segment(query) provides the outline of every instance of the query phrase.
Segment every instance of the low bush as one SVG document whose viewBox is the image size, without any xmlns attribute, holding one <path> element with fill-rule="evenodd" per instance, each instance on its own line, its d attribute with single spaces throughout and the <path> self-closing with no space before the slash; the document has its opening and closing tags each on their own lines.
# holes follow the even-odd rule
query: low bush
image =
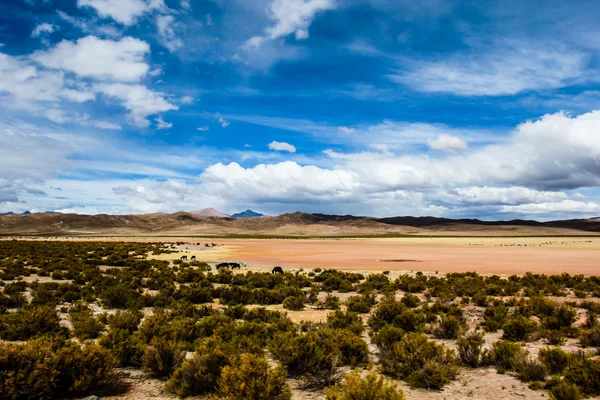
<svg viewBox="0 0 600 400">
<path fill-rule="evenodd" d="M 571 355 L 558 347 L 552 348 L 547 347 L 547 348 L 540 349 L 538 356 L 540 360 L 546 368 L 550 374 L 561 374 L 565 369 L 568 365 L 571 358 Z"/>
<path fill-rule="evenodd" d="M 346 329 L 352 332 L 357 335 L 361 335 L 364 330 L 363 322 L 356 312 L 352 312 L 350 311 L 344 312 L 340 310 L 337 310 L 333 312 L 328 314 L 327 319 L 327 325 L 332 328 L 337 329 Z"/>
<path fill-rule="evenodd" d="M 513 363 L 515 372 L 516 372 L 519 379 L 524 382 L 530 382 L 534 381 L 541 382 L 546 381 L 547 371 L 543 363 L 542 363 L 537 359 L 530 356 L 524 355 L 520 355 L 514 359 Z"/>
<path fill-rule="evenodd" d="M 203 347 L 194 354 L 193 358 L 186 360 L 181 367 L 175 370 L 173 374 L 166 384 L 166 389 L 182 398 L 190 396 L 195 396 L 215 392 L 218 387 L 218 381 L 220 377 L 222 369 L 229 364 L 229 358 L 224 350 L 219 347 L 213 348 Z"/>
<path fill-rule="evenodd" d="M 464 322 L 461 318 L 451 315 L 445 316 L 441 316 L 437 325 L 433 331 L 434 336 L 439 339 L 454 339 L 458 338 L 466 326 Z"/>
<path fill-rule="evenodd" d="M 111 328 L 107 333 L 100 337 L 98 344 L 109 351 L 117 361 L 119 366 L 124 367 L 132 366 L 135 367 L 140 367 L 142 362 L 142 358 L 145 352 L 146 345 L 137 334 L 131 334 L 127 329 Z"/>
<path fill-rule="evenodd" d="M 401 340 L 405 333 L 404 330 L 388 323 L 376 332 L 371 331 L 370 334 L 372 343 L 375 345 L 380 352 L 382 357 L 386 357 L 392 348 L 393 344 Z"/>
<path fill-rule="evenodd" d="M 462 364 L 474 368 L 478 367 L 482 361 L 482 349 L 484 342 L 484 338 L 482 333 L 472 332 L 460 338 L 457 345 L 459 358 Z"/>
<path fill-rule="evenodd" d="M 118 381 L 112 370 L 115 365 L 115 361 L 108 352 L 95 345 L 86 346 L 82 348 L 75 344 L 62 341 L 62 339 L 43 337 L 21 344 L 12 344 L 0 343 L 0 396 L 4 399 L 19 400 L 64 398 L 65 396 L 84 395 L 93 391 L 97 392 L 108 391 L 115 388 Z"/>
<path fill-rule="evenodd" d="M 68 336 L 68 330 L 60 325 L 60 319 L 54 307 L 46 306 L 27 306 L 17 311 L 17 312 L 0 315 L 0 339 L 15 341 L 19 340 L 23 341 L 28 340 L 37 336 L 50 335 L 55 335 Z"/>
<path fill-rule="evenodd" d="M 184 362 L 185 353 L 180 343 L 174 341 L 160 340 L 155 340 L 146 349 L 142 358 L 142 370 L 154 377 L 159 378 L 167 378 Z"/>
<path fill-rule="evenodd" d="M 139 311 L 135 310 L 134 311 L 130 310 L 123 311 L 119 310 L 114 314 L 108 317 L 107 321 L 111 328 L 122 329 L 132 332 L 136 331 L 142 319 L 143 314 Z"/>
<path fill-rule="evenodd" d="M 508 319 L 506 323 L 502 326 L 503 332 L 503 339 L 511 341 L 527 341 L 532 339 L 533 335 L 538 329 L 538 327 L 536 323 L 530 319 L 524 316 L 517 315 Z"/>
<path fill-rule="evenodd" d="M 550 395 L 551 399 L 556 400 L 583 400 L 584 397 L 578 387 L 574 384 L 565 381 L 561 381 L 550 389 Z"/>
<path fill-rule="evenodd" d="M 375 300 L 375 295 L 364 294 L 357 296 L 352 296 L 347 299 L 346 303 L 348 311 L 359 313 L 369 313 L 371 309 L 374 305 L 376 301 Z"/>
<path fill-rule="evenodd" d="M 402 390 L 397 390 L 394 383 L 389 381 L 382 376 L 378 376 L 374 373 L 370 373 L 364 377 L 361 377 L 360 373 L 351 373 L 345 377 L 343 384 L 331 389 L 327 393 L 327 400 L 405 400 Z"/>
<path fill-rule="evenodd" d="M 581 337 L 580 342 L 583 347 L 593 346 L 594 347 L 600 347 L 600 326 L 595 326 L 593 328 L 583 332 Z"/>
<path fill-rule="evenodd" d="M 328 294 L 323 302 L 319 304 L 319 308 L 323 309 L 336 310 L 340 308 L 340 301 L 338 297 L 334 295 Z"/>
<path fill-rule="evenodd" d="M 393 377 L 403 379 L 413 387 L 419 387 L 433 389 L 440 389 L 456 377 L 458 372 L 454 352 L 444 346 L 429 340 L 424 334 L 410 333 L 403 336 L 401 340 L 393 345 L 389 356 L 381 360 L 384 373 Z"/>
<path fill-rule="evenodd" d="M 224 367 L 221 373 L 221 378 L 218 391 L 220 398 L 228 400 L 287 400 L 291 399 L 291 393 L 286 381 L 286 374 L 285 370 L 281 365 L 273 369 L 269 368 L 268 362 L 264 357 L 248 354 L 243 354 L 238 358 L 234 359 L 230 365 Z"/>
<path fill-rule="evenodd" d="M 304 297 L 302 296 L 291 296 L 286 298 L 283 302 L 283 306 L 285 309 L 297 311 L 305 309 L 304 308 Z"/>
<path fill-rule="evenodd" d="M 81 340 L 94 339 L 98 337 L 104 328 L 104 325 L 98 319 L 94 317 L 93 312 L 86 306 L 72 309 L 69 314 L 69 318 L 71 322 L 75 336 Z"/>
<path fill-rule="evenodd" d="M 567 382 L 577 385 L 583 394 L 587 396 L 600 395 L 600 359 L 591 359 L 585 356 L 580 355 L 573 358 L 570 362 L 564 373 Z"/>
<path fill-rule="evenodd" d="M 502 340 L 494 342 L 485 362 L 495 365 L 500 370 L 513 370 L 517 359 L 527 354 L 520 344 Z"/>
</svg>

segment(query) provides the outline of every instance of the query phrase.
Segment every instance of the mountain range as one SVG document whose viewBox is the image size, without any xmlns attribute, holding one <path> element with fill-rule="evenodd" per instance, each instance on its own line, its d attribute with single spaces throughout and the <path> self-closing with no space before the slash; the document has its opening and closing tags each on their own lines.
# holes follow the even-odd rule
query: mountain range
<svg viewBox="0 0 600 400">
<path fill-rule="evenodd" d="M 308 214 L 300 212 L 271 216 L 261 216 L 249 218 L 234 218 L 213 209 L 206 209 L 195 212 L 159 213 L 135 215 L 89 215 L 46 213 L 0 215 L 0 235 L 112 235 L 116 236 L 141 235 L 166 236 L 170 235 L 191 236 L 267 236 L 303 237 L 326 236 L 330 237 L 357 236 L 447 235 L 458 236 L 520 236 L 600 234 L 600 219 L 579 219 L 545 222 L 526 220 L 496 221 L 483 221 L 476 219 L 456 219 L 429 217 L 416 217 L 404 216 L 385 218 L 379 218 L 345 215 Z"/>
</svg>

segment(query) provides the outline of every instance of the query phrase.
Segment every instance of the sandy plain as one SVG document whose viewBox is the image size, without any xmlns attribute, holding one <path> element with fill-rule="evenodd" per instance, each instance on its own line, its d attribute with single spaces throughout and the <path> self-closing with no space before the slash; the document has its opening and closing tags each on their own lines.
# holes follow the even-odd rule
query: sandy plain
<svg viewBox="0 0 600 400">
<path fill-rule="evenodd" d="M 459 237 L 445 238 L 435 237 L 430 238 L 342 239 L 211 239 L 220 246 L 213 248 L 205 248 L 204 244 L 196 245 L 202 239 L 180 239 L 187 244 L 179 246 L 180 253 L 155 256 L 162 259 L 170 259 L 181 255 L 196 256 L 199 261 L 244 261 L 251 268 L 266 269 L 278 265 L 287 268 L 331 268 L 360 271 L 381 271 L 388 270 L 393 272 L 414 271 L 462 272 L 475 271 L 482 274 L 521 275 L 527 272 L 551 274 L 559 274 L 566 272 L 571 274 L 600 275 L 600 238 L 582 237 L 547 237 L 463 238 Z"/>
</svg>

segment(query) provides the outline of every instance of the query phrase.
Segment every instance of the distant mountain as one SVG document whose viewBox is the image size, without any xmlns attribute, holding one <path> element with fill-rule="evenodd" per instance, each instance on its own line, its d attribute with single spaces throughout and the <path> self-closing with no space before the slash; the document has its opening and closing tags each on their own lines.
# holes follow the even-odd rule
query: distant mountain
<svg viewBox="0 0 600 400">
<path fill-rule="evenodd" d="M 12 215 L 15 213 L 11 212 L 8 212 L 4 213 L 0 213 L 0 215 Z"/>
<path fill-rule="evenodd" d="M 246 210 L 238 213 L 232 214 L 231 218 L 248 218 L 264 216 L 265 215 L 248 209 Z"/>
<path fill-rule="evenodd" d="M 220 212 L 217 210 L 213 208 L 205 208 L 199 210 L 188 212 L 191 214 L 195 216 L 202 217 L 211 217 L 224 218 L 228 218 L 231 216 L 230 215 Z"/>
<path fill-rule="evenodd" d="M 26 215 L 31 215 L 31 212 L 29 211 L 25 211 L 21 214 Z"/>
<path fill-rule="evenodd" d="M 344 215 L 311 214 L 299 212 L 273 216 L 265 216 L 258 218 L 231 218 L 225 214 L 213 209 L 203 209 L 192 213 L 182 212 L 171 214 L 158 213 L 138 215 L 105 215 L 55 214 L 51 213 L 11 214 L 0 216 L 0 234 L 8 234 L 97 235 L 156 235 L 161 234 L 183 236 L 233 236 L 238 235 L 289 237 L 342 236 L 370 236 L 375 235 L 390 236 L 419 235 L 423 236 L 440 235 L 477 236 L 523 236 L 600 234 L 600 219 L 580 219 L 544 222 L 520 220 L 504 221 L 482 221 L 475 219 L 450 219 L 446 218 L 401 216 L 388 218 L 379 218 Z"/>
</svg>

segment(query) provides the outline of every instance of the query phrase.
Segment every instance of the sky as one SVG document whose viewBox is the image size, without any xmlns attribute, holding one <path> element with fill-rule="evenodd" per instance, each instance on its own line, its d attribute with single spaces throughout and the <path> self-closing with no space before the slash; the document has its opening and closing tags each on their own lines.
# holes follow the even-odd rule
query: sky
<svg viewBox="0 0 600 400">
<path fill-rule="evenodd" d="M 598 1 L 560 1 L 320 0 L 5 0 L 0 3 L 0 212 L 49 211 L 90 214 L 119 214 L 188 211 L 211 206 L 229 214 L 249 208 L 270 215 L 296 211 L 377 216 L 411 215 L 504 220 L 516 218 L 546 220 L 600 216 L 600 26 Z"/>
</svg>

